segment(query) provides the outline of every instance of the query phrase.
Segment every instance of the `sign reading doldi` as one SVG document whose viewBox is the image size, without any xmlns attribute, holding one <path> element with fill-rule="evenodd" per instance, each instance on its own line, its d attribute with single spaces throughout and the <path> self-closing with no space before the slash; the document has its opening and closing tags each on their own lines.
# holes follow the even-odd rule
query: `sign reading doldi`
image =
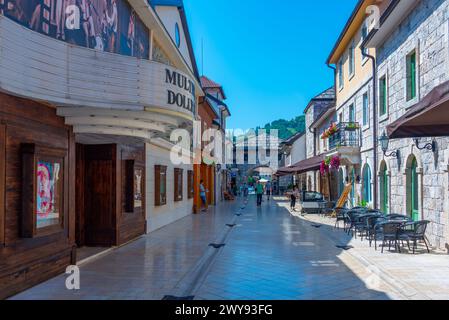
<svg viewBox="0 0 449 320">
<path fill-rule="evenodd" d="M 149 31 L 126 0 L 0 0 L 0 13 L 9 18 L 33 30 L 63 41 L 73 44 L 102 51 L 121 54 L 145 59 L 149 59 Z"/>
<path fill-rule="evenodd" d="M 166 83 L 171 85 L 180 89 L 175 91 L 170 89 L 167 90 L 167 103 L 170 105 L 175 105 L 180 108 L 182 108 L 191 112 L 194 113 L 195 107 L 195 86 L 193 82 L 184 75 L 176 71 L 170 70 L 167 67 L 166 72 Z"/>
</svg>

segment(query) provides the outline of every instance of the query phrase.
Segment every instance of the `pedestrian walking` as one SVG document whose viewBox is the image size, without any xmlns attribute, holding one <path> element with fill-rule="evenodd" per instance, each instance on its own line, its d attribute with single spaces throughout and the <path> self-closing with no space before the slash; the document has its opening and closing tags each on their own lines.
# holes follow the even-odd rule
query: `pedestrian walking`
<svg viewBox="0 0 449 320">
<path fill-rule="evenodd" d="M 272 187 L 271 189 L 271 184 L 269 181 L 266 186 L 266 190 L 267 200 L 270 201 L 270 197 L 272 192 L 271 193 Z"/>
<path fill-rule="evenodd" d="M 200 196 L 202 204 L 202 210 L 200 210 L 204 212 L 207 211 L 207 205 L 206 190 L 204 186 L 204 183 L 202 179 L 200 182 Z"/>
<path fill-rule="evenodd" d="M 257 202 L 257 206 L 261 206 L 262 202 L 262 198 L 264 193 L 264 188 L 262 184 L 263 183 L 257 182 L 256 187 Z"/>
<path fill-rule="evenodd" d="M 297 191 L 296 186 L 291 193 L 290 196 L 290 207 L 293 212 L 296 212 L 296 207 L 297 195 Z"/>
</svg>

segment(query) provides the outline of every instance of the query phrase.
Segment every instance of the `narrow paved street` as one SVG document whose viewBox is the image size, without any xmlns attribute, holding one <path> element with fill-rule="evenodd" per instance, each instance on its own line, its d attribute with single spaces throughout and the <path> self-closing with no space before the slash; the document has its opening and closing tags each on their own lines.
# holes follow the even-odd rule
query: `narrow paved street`
<svg viewBox="0 0 449 320">
<path fill-rule="evenodd" d="M 81 266 L 81 290 L 71 292 L 65 288 L 66 275 L 62 275 L 17 295 L 13 299 L 162 299 L 166 296 L 192 296 L 196 299 L 376 299 L 388 299 L 403 298 L 397 291 L 371 273 L 371 271 L 335 245 L 344 245 L 322 235 L 312 223 L 291 215 L 282 202 L 264 202 L 261 208 L 256 208 L 255 199 L 251 198 L 246 207 L 243 200 L 223 204 L 206 214 L 190 216 Z M 211 248 L 209 243 L 226 244 L 219 249 Z"/>
</svg>

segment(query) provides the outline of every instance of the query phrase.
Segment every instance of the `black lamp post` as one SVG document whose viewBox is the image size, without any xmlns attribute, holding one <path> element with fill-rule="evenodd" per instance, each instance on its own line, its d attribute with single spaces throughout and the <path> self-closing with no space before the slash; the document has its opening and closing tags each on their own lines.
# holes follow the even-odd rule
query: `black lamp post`
<svg viewBox="0 0 449 320">
<path fill-rule="evenodd" d="M 387 154 L 387 152 L 389 148 L 389 143 L 390 139 L 388 137 L 385 132 L 384 132 L 382 136 L 379 139 L 380 145 L 385 157 L 399 158 L 399 150 L 391 152 L 392 153 Z"/>
</svg>

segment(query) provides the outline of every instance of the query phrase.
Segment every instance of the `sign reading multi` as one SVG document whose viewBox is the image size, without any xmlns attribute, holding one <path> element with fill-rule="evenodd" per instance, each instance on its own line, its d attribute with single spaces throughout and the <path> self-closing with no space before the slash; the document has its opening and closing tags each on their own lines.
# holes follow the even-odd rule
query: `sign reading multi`
<svg viewBox="0 0 449 320">
<path fill-rule="evenodd" d="M 167 67 L 166 72 L 166 83 L 178 88 L 182 90 L 179 93 L 179 90 L 175 91 L 171 89 L 167 89 L 167 103 L 170 105 L 175 105 L 179 107 L 189 111 L 193 113 L 195 109 L 195 86 L 193 82 L 184 75 L 176 71 L 170 70 Z"/>
<path fill-rule="evenodd" d="M 0 13 L 9 18 L 33 30 L 68 43 L 102 51 L 121 54 L 145 59 L 149 59 L 149 31 L 126 0 L 0 0 Z"/>
</svg>

